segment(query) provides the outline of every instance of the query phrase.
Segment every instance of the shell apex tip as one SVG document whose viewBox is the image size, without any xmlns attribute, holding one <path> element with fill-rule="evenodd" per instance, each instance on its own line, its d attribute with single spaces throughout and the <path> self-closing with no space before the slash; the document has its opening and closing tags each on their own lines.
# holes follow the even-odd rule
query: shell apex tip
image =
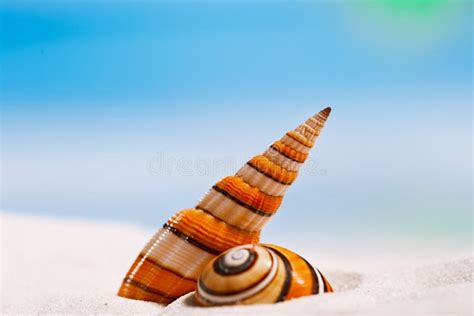
<svg viewBox="0 0 474 316">
<path fill-rule="evenodd" d="M 331 113 L 332 109 L 330 106 L 327 107 L 320 112 L 323 113 L 327 115 L 329 115 Z"/>
</svg>

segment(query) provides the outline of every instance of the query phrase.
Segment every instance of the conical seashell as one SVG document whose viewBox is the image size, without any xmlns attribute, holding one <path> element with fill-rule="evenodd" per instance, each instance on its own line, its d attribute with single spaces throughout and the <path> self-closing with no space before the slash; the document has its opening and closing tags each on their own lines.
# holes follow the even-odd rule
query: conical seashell
<svg viewBox="0 0 474 316">
<path fill-rule="evenodd" d="M 199 304 L 205 306 L 231 305 L 240 304 L 245 305 L 252 304 L 275 303 L 299 297 L 333 291 L 331 285 L 319 270 L 315 268 L 299 255 L 283 247 L 267 244 L 251 244 L 235 247 L 225 252 L 207 264 L 199 277 L 196 294 L 196 299 Z"/>
<path fill-rule="evenodd" d="M 263 154 L 253 158 L 233 176 L 225 177 L 217 183 L 212 188 L 193 209 L 186 209 L 175 214 L 153 237 L 141 252 L 129 270 L 117 295 L 129 298 L 168 304 L 182 295 L 194 290 L 200 273 L 207 263 L 221 253 L 233 247 L 244 244 L 258 243 L 260 231 L 277 210 L 282 201 L 284 193 L 297 177 L 300 166 L 305 161 L 331 110 L 326 108 L 271 145 Z"/>
</svg>

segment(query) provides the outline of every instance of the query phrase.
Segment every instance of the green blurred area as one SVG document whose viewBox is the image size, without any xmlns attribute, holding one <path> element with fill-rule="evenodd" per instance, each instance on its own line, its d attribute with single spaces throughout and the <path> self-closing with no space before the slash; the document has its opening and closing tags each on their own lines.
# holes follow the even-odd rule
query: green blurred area
<svg viewBox="0 0 474 316">
<path fill-rule="evenodd" d="M 410 12 L 411 13 L 415 13 L 423 15 L 435 12 L 441 9 L 450 3 L 449 1 L 443 0 L 384 0 L 379 3 L 391 9 L 395 12 L 404 13 Z"/>
</svg>

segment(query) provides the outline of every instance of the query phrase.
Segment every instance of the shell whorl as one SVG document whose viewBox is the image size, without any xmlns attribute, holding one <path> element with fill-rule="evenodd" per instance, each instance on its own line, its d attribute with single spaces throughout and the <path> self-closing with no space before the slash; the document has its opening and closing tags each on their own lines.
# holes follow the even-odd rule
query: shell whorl
<svg viewBox="0 0 474 316">
<path fill-rule="evenodd" d="M 230 249 L 216 258 L 206 265 L 199 278 L 196 294 L 196 300 L 200 305 L 207 306 L 242 304 L 274 303 L 308 295 L 332 292 L 332 288 L 326 278 L 303 258 L 288 249 L 278 246 L 261 244 L 259 245 L 244 245 Z"/>
<path fill-rule="evenodd" d="M 293 130 L 287 133 L 279 140 L 273 143 L 265 152 L 250 159 L 235 175 L 223 178 L 209 190 L 194 208 L 178 212 L 155 234 L 138 256 L 124 279 L 118 295 L 129 298 L 166 304 L 195 289 L 199 274 L 208 262 L 224 251 L 236 246 L 258 242 L 260 231 L 276 212 L 281 204 L 284 193 L 297 177 L 299 169 L 306 159 L 331 111 L 329 107 L 310 118 Z"/>
<path fill-rule="evenodd" d="M 297 178 L 299 169 L 308 157 L 309 151 L 313 147 L 332 109 L 327 107 L 307 120 L 275 142 L 261 155 L 254 156 L 231 178 L 240 179 L 232 181 L 235 190 L 240 190 L 243 196 L 250 192 L 261 197 L 258 201 L 251 199 L 254 203 L 249 207 L 248 200 L 237 197 L 233 193 L 219 187 L 219 183 L 208 192 L 197 205 L 197 208 L 205 209 L 215 216 L 233 225 L 249 231 L 260 231 L 277 209 L 279 205 L 270 212 L 258 208 L 263 200 L 282 198 L 286 191 Z M 251 191 L 259 191 L 258 195 Z"/>
</svg>

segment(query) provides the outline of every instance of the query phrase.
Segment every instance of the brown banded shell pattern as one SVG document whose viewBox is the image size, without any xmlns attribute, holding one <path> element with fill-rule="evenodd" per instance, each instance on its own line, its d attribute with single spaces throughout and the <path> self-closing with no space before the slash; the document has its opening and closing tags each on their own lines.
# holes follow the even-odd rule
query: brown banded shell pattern
<svg viewBox="0 0 474 316">
<path fill-rule="evenodd" d="M 196 296 L 196 301 L 201 305 L 205 306 L 262 304 L 267 303 L 275 303 L 303 296 L 333 292 L 332 287 L 319 270 L 315 268 L 299 255 L 283 247 L 267 244 L 237 246 L 231 249 L 209 262 L 203 270 L 198 281 Z"/>
<path fill-rule="evenodd" d="M 260 231 L 276 212 L 282 201 L 284 193 L 295 180 L 299 169 L 306 159 L 331 111 L 328 107 L 310 118 L 275 142 L 262 154 L 254 157 L 233 176 L 225 177 L 215 184 L 194 208 L 182 210 L 169 219 L 147 244 L 140 253 L 127 273 L 117 295 L 128 298 L 167 304 L 185 294 L 195 290 L 198 277 L 207 263 L 223 252 L 238 245 L 258 243 Z"/>
</svg>

